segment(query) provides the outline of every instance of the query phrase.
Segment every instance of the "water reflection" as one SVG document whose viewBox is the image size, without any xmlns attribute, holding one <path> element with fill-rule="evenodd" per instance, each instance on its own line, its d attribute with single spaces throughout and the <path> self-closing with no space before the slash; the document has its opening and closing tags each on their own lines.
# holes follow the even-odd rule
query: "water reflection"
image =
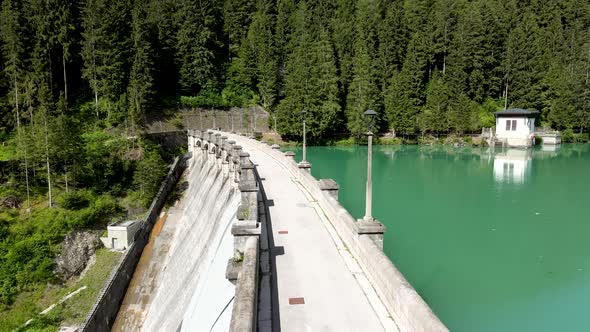
<svg viewBox="0 0 590 332">
<path fill-rule="evenodd" d="M 529 176 L 532 163 L 532 150 L 516 149 L 507 149 L 496 153 L 494 156 L 494 163 L 493 167 L 494 177 L 497 182 L 514 183 L 520 184 L 525 182 L 527 177 Z"/>
</svg>

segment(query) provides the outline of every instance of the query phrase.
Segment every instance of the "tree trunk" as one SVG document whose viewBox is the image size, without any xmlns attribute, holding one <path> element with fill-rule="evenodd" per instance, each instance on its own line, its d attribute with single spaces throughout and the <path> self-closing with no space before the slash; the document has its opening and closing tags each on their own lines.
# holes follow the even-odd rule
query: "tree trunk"
<svg viewBox="0 0 590 332">
<path fill-rule="evenodd" d="M 65 166 L 65 183 L 66 193 L 70 192 L 69 191 L 68 185 L 68 181 L 67 166 Z"/>
<path fill-rule="evenodd" d="M 66 108 L 67 109 L 68 94 L 67 77 L 66 67 L 65 50 L 64 51 L 62 46 L 62 63 L 63 69 L 64 89 L 64 96 Z"/>
<path fill-rule="evenodd" d="M 508 83 L 507 81 L 505 88 L 505 103 L 504 108 L 506 111 L 507 107 L 508 93 Z"/>
<path fill-rule="evenodd" d="M 17 77 L 15 74 L 14 78 L 15 96 L 16 122 L 17 122 L 17 138 L 18 140 L 17 145 L 22 143 L 21 131 L 20 126 L 20 115 L 18 95 L 18 84 Z M 27 197 L 27 208 L 30 208 L 30 192 L 28 174 L 28 163 L 26 143 L 24 145 L 24 157 L 25 173 L 25 177 Z"/>
<path fill-rule="evenodd" d="M 99 119 L 98 106 L 98 97 L 96 85 L 94 90 L 95 98 L 95 109 L 97 121 Z"/>
<path fill-rule="evenodd" d="M 46 113 L 44 118 L 45 136 L 45 142 L 46 162 L 47 172 L 48 188 L 48 192 L 49 206 L 51 209 L 52 205 L 52 188 L 51 179 L 50 162 L 49 157 L 48 140 L 48 136 L 47 117 L 47 113 Z"/>
</svg>

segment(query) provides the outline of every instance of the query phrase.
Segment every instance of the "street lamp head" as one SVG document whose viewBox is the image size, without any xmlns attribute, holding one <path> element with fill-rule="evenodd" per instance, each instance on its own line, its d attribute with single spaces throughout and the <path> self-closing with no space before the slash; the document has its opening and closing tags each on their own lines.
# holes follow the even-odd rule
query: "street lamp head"
<svg viewBox="0 0 590 332">
<path fill-rule="evenodd" d="M 303 109 L 301 113 L 302 113 L 302 116 L 305 121 L 307 110 Z"/>
<path fill-rule="evenodd" d="M 368 109 L 368 110 L 364 112 L 365 121 L 369 132 L 371 132 L 374 121 L 375 118 L 377 114 L 374 110 L 370 109 Z"/>
</svg>

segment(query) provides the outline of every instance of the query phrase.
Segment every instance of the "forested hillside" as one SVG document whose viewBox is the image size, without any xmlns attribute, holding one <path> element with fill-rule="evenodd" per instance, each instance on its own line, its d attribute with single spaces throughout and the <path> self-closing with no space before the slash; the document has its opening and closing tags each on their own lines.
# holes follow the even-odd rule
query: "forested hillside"
<svg viewBox="0 0 590 332">
<path fill-rule="evenodd" d="M 463 134 L 494 125 L 493 112 L 506 106 L 539 110 L 541 125 L 585 133 L 590 125 L 590 3 L 586 0 L 166 0 L 1 0 L 0 30 L 0 314 L 14 303 L 16 296 L 55 279 L 51 262 L 64 235 L 74 229 L 103 226 L 107 221 L 125 217 L 135 204 L 146 205 L 158 187 L 164 171 L 161 151 L 142 137 L 142 129 L 156 116 L 171 115 L 185 107 L 227 108 L 260 105 L 277 118 L 278 132 L 288 139 L 301 138 L 301 111 L 306 108 L 309 137 L 315 143 L 341 134 L 359 138 L 365 130 L 361 113 L 370 107 L 378 112 L 377 131 L 393 131 L 403 136 Z M 8 326 L 17 327 L 27 316 L 23 315 Z"/>
<path fill-rule="evenodd" d="M 279 131 L 288 136 L 300 136 L 300 110 L 308 108 L 311 137 L 319 138 L 347 130 L 354 135 L 364 131 L 360 114 L 369 107 L 379 111 L 379 130 L 393 129 L 405 134 L 464 132 L 493 125 L 490 111 L 507 106 L 541 110 L 543 123 L 561 129 L 586 130 L 590 123 L 590 4 L 583 0 L 413 0 L 330 0 L 324 1 L 260 0 L 191 1 L 187 0 L 25 0 L 2 0 L 2 75 L 0 81 L 2 124 L 4 136 L 20 126 L 24 136 L 35 125 L 44 125 L 49 133 L 54 124 L 71 116 L 83 118 L 86 125 L 121 126 L 132 132 L 146 122 L 146 114 L 175 105 L 180 95 L 200 97 L 189 101 L 191 105 L 227 107 L 258 103 L 278 116 Z"/>
</svg>

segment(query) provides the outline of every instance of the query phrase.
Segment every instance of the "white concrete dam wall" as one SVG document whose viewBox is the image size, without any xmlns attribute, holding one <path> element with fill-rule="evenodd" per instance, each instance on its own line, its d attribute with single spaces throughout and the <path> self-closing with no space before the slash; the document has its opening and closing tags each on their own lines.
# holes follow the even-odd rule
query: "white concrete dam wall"
<svg viewBox="0 0 590 332">
<path fill-rule="evenodd" d="M 172 209 L 164 227 L 175 227 L 173 235 L 169 243 L 169 249 L 163 263 L 151 301 L 145 312 L 145 319 L 140 330 L 149 331 L 228 331 L 235 286 L 225 278 L 225 268 L 233 250 L 233 240 L 230 230 L 232 221 L 235 219 L 240 197 L 239 191 L 232 186 L 232 179 L 224 176 L 219 166 L 215 165 L 214 160 L 207 160 L 207 154 L 196 153 L 188 162 L 187 179 L 190 185 L 177 207 Z"/>
</svg>

